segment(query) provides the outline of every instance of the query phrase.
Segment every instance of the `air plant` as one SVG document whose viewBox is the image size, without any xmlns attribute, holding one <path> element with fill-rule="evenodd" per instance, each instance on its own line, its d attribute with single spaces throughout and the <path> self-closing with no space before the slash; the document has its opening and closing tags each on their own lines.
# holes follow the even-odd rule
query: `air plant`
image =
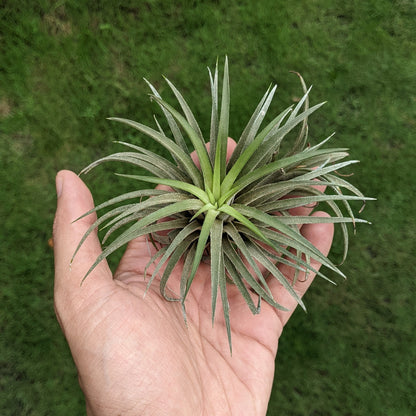
<svg viewBox="0 0 416 416">
<path fill-rule="evenodd" d="M 299 228 L 302 224 L 331 222 L 339 224 L 344 242 L 343 262 L 347 256 L 349 235 L 347 225 L 366 221 L 355 217 L 349 202 L 357 200 L 369 200 L 338 171 L 359 161 L 345 159 L 348 155 L 346 148 L 325 148 L 332 135 L 313 146 L 308 141 L 308 118 L 325 103 L 309 106 L 309 90 L 298 73 L 305 94 L 296 104 L 287 108 L 262 127 L 263 122 L 276 90 L 276 86 L 270 87 L 261 99 L 242 133 L 230 158 L 226 158 L 229 123 L 230 94 L 228 62 L 226 57 L 223 71 L 222 92 L 220 97 L 218 83 L 218 62 L 213 72 L 208 68 L 212 101 L 210 130 L 208 135 L 203 134 L 189 106 L 177 88 L 166 78 L 167 83 L 177 100 L 181 110 L 175 108 L 161 97 L 156 88 L 147 81 L 152 93 L 150 98 L 161 108 L 171 132 L 165 133 L 157 119 L 155 129 L 135 121 L 119 118 L 109 119 L 123 123 L 146 135 L 165 148 L 172 156 L 171 161 L 141 146 L 123 142 L 116 142 L 130 149 L 101 158 L 90 164 L 81 173 L 86 173 L 105 162 L 123 162 L 148 171 L 150 175 L 119 175 L 127 178 L 152 184 L 164 185 L 164 189 L 140 189 L 117 196 L 97 206 L 86 214 L 116 205 L 97 219 L 80 241 L 77 251 L 90 233 L 98 227 L 108 228 L 102 243 L 113 237 L 91 267 L 84 278 L 107 256 L 137 237 L 144 236 L 157 248 L 148 265 L 155 264 L 153 272 L 148 274 L 148 287 L 157 279 L 160 284 L 160 293 L 168 301 L 180 301 L 186 320 L 186 298 L 201 261 L 209 259 L 211 270 L 211 291 L 205 295 L 211 297 L 212 319 L 214 324 L 218 291 L 221 298 L 228 339 L 231 349 L 231 334 L 227 293 L 227 284 L 235 284 L 253 314 L 259 313 L 262 300 L 279 309 L 285 309 L 274 298 L 267 282 L 269 278 L 277 279 L 304 309 L 304 304 L 292 287 L 299 273 L 314 273 L 330 281 L 322 271 L 315 270 L 311 265 L 311 258 L 316 260 L 330 270 L 345 277 L 338 267 L 301 235 Z M 290 215 L 290 209 L 317 204 L 326 206 L 331 212 L 332 217 L 302 216 Z M 179 261 L 183 262 L 179 295 L 167 294 L 167 286 L 172 270 Z M 291 282 L 279 271 L 278 264 L 288 265 L 294 269 L 294 277 Z M 282 151 L 282 144 L 288 134 L 299 129 L 288 151 Z M 197 152 L 198 164 L 191 157 L 191 151 Z"/>
</svg>

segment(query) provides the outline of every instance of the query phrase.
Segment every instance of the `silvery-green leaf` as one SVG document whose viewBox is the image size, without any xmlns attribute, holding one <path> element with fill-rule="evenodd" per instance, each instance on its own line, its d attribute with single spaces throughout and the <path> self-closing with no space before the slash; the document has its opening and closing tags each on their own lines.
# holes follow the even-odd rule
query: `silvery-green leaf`
<svg viewBox="0 0 416 416">
<path fill-rule="evenodd" d="M 229 164 L 232 167 L 241 154 L 247 147 L 255 137 L 260 126 L 266 114 L 271 102 L 275 92 L 277 86 L 274 86 L 272 90 L 268 89 L 260 101 L 239 139 L 237 143 L 236 147 L 230 159 Z"/>
<path fill-rule="evenodd" d="M 211 92 L 211 100 L 212 102 L 211 111 L 210 140 L 210 149 L 209 154 L 211 161 L 212 166 L 214 165 L 216 148 L 216 142 L 218 134 L 218 59 L 215 67 L 214 76 L 212 76 L 211 70 L 208 68 L 210 80 Z"/>
<path fill-rule="evenodd" d="M 124 232 L 118 237 L 107 247 L 103 251 L 97 258 L 84 277 L 83 280 L 89 275 L 100 262 L 116 250 L 142 234 L 142 228 L 152 223 L 175 214 L 177 212 L 189 210 L 198 210 L 201 206 L 201 202 L 194 199 L 190 199 L 178 202 L 177 202 L 160 209 L 134 223 L 129 229 Z"/>
<path fill-rule="evenodd" d="M 259 250 L 256 249 L 256 245 L 252 244 L 250 246 L 251 252 L 254 258 L 264 266 L 282 285 L 292 296 L 302 308 L 302 309 L 306 310 L 304 303 L 294 290 L 290 284 L 287 279 L 273 263 L 272 261 Z"/>
<path fill-rule="evenodd" d="M 202 143 L 206 144 L 205 143 L 202 133 L 198 124 L 189 106 L 186 101 L 182 95 L 174 85 L 174 84 L 165 77 L 165 81 L 166 81 L 176 97 L 180 105 L 188 123 L 197 134 Z"/>
<path fill-rule="evenodd" d="M 188 238 L 193 234 L 202 227 L 198 223 L 194 221 L 184 226 L 172 240 L 168 246 L 166 251 L 159 261 L 155 268 L 154 272 L 153 272 L 150 280 L 152 281 L 159 271 L 164 264 L 176 249 L 183 241 L 187 240 L 189 245 L 196 238 Z"/>
<path fill-rule="evenodd" d="M 172 116 L 164 107 L 159 104 L 159 105 L 165 116 L 175 141 L 184 151 L 188 153 L 189 151 L 187 147 L 186 143 L 178 126 L 176 122 Z M 157 97 L 161 99 L 162 98 L 154 86 L 146 79 L 144 79 L 150 88 L 153 94 Z"/>
<path fill-rule="evenodd" d="M 187 173 L 192 180 L 193 183 L 198 186 L 202 186 L 202 179 L 201 174 L 195 165 L 191 158 L 189 154 L 184 151 L 181 147 L 171 140 L 157 131 L 149 127 L 137 122 L 131 120 L 113 117 L 108 119 L 123 123 L 132 127 L 140 131 L 153 139 L 159 143 L 167 149 L 175 158 L 180 164 Z"/>
<path fill-rule="evenodd" d="M 217 292 L 219 285 L 219 279 L 223 277 L 225 279 L 224 271 L 221 269 L 223 266 L 223 262 L 222 258 L 223 254 L 222 243 L 223 225 L 222 221 L 215 219 L 211 227 L 210 232 L 210 239 L 211 243 L 210 245 L 211 267 L 211 299 L 212 321 L 212 325 L 214 324 L 217 296 Z"/>
<path fill-rule="evenodd" d="M 168 177 L 186 182 L 189 182 L 190 180 L 189 176 L 185 173 L 176 165 L 172 163 L 165 158 L 160 156 L 153 152 L 143 148 L 126 142 L 117 141 L 115 142 L 131 148 L 148 156 L 150 163 L 159 166 L 165 173 L 161 176 L 167 175 Z"/>
</svg>

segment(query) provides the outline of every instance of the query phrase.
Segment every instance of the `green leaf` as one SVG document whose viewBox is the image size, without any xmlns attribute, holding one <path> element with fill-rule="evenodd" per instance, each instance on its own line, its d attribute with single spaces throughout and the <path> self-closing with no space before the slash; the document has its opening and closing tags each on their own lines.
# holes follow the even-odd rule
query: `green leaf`
<svg viewBox="0 0 416 416">
<path fill-rule="evenodd" d="M 201 209 L 197 211 L 191 219 L 190 221 L 192 221 L 199 217 L 200 215 L 209 210 L 214 210 L 216 209 L 215 206 L 210 203 L 204 205 Z"/>
<path fill-rule="evenodd" d="M 182 95 L 172 83 L 164 76 L 165 81 L 166 81 L 176 97 L 180 105 L 185 116 L 187 121 L 191 127 L 197 134 L 201 142 L 205 145 L 205 142 L 202 133 L 198 124 L 189 106 Z"/>
<path fill-rule="evenodd" d="M 278 149 L 284 137 L 300 123 L 302 122 L 314 112 L 324 105 L 326 103 L 321 103 L 316 105 L 294 118 L 289 118 L 285 124 L 280 127 L 280 123 L 270 130 L 264 139 L 264 141 L 253 156 L 245 166 L 242 174 L 246 174 L 252 171 L 256 168 L 268 163 L 273 155 Z"/>
<path fill-rule="evenodd" d="M 215 210 L 209 210 L 206 214 L 201 230 L 196 249 L 195 255 L 187 285 L 185 296 L 188 292 L 191 284 L 194 278 L 203 255 L 207 242 L 210 232 L 211 227 L 212 227 L 216 217 L 218 216 L 219 212 Z"/>
<path fill-rule="evenodd" d="M 225 281 L 225 273 L 223 267 L 223 261 L 222 259 L 223 255 L 222 242 L 223 226 L 223 222 L 217 219 L 215 219 L 210 230 L 210 245 L 211 267 L 211 299 L 212 321 L 212 325 L 214 325 L 215 314 L 217 297 L 217 290 L 219 285 L 219 281 L 222 277 Z"/>
<path fill-rule="evenodd" d="M 189 151 L 185 141 L 179 128 L 177 124 L 172 116 L 164 107 L 159 104 L 159 105 L 163 112 L 167 120 L 169 126 L 174 138 L 175 142 L 187 153 L 189 153 Z M 162 99 L 162 98 L 156 89 L 148 80 L 144 78 L 144 81 L 147 83 L 151 90 L 154 95 L 159 98 Z"/>
<path fill-rule="evenodd" d="M 266 283 L 264 287 L 257 281 L 247 269 L 247 266 L 243 262 L 241 257 L 236 251 L 232 244 L 229 241 L 225 239 L 223 243 L 224 245 L 224 254 L 231 262 L 238 273 L 247 283 L 252 290 L 265 300 L 271 305 L 279 309 L 283 307 L 274 300 L 270 290 Z"/>
<path fill-rule="evenodd" d="M 221 102 L 221 108 L 219 124 L 218 129 L 218 140 L 221 144 L 220 164 L 221 172 L 221 180 L 224 178 L 226 170 L 226 159 L 227 147 L 229 124 L 230 98 L 229 74 L 228 65 L 228 57 L 225 58 L 223 80 Z"/>
<path fill-rule="evenodd" d="M 190 247 L 188 251 L 184 256 L 185 256 L 183 268 L 180 285 L 180 291 L 182 308 L 185 324 L 187 324 L 186 312 L 185 305 L 185 299 L 188 279 L 190 275 L 195 254 L 196 248 L 196 244 L 195 240 Z"/>
<path fill-rule="evenodd" d="M 309 94 L 312 88 L 312 86 L 308 88 L 307 88 L 305 83 L 304 82 L 302 77 L 300 77 L 301 79 L 302 84 L 304 92 L 304 94 L 297 104 L 293 111 L 293 112 L 290 116 L 288 121 L 290 121 L 294 119 L 298 114 L 298 113 L 305 102 L 305 104 L 304 112 L 306 112 L 309 108 Z"/>
<path fill-rule="evenodd" d="M 169 279 L 170 278 L 174 268 L 178 263 L 189 247 L 198 236 L 194 236 L 194 238 L 188 238 L 182 241 L 176 246 L 167 263 L 160 282 L 160 293 L 166 300 L 171 301 L 184 301 L 180 298 L 172 298 L 166 294 L 166 286 Z"/>
<path fill-rule="evenodd" d="M 163 179 L 165 178 L 146 176 L 138 175 L 116 174 L 118 176 L 124 177 L 137 180 L 163 185 L 182 190 L 191 194 L 195 196 L 199 199 L 206 204 L 210 203 L 208 195 L 202 190 L 194 185 L 188 183 L 170 179 Z"/>
<path fill-rule="evenodd" d="M 269 258 L 263 254 L 260 250 L 258 250 L 256 244 L 250 244 L 249 247 L 252 256 L 268 270 L 271 272 L 271 273 L 282 285 L 286 289 L 302 308 L 306 311 L 305 305 L 301 299 L 294 290 L 286 278 L 275 265 L 271 262 Z"/>
<path fill-rule="evenodd" d="M 322 167 L 317 166 L 319 167 L 308 172 L 298 176 L 295 180 L 310 180 L 321 177 L 331 172 L 338 171 L 343 168 L 352 164 L 355 164 L 360 162 L 357 160 L 349 160 L 347 161 L 341 162 L 336 164 L 332 164 L 328 166 Z M 361 193 L 359 192 L 354 192 L 356 195 Z"/>
<path fill-rule="evenodd" d="M 183 149 L 170 139 L 153 129 L 140 123 L 131 120 L 113 117 L 108 119 L 126 124 L 140 131 L 155 140 L 168 150 L 175 158 L 192 180 L 193 184 L 202 188 L 203 183 L 200 171 L 198 170 L 189 154 L 184 151 Z"/>
<path fill-rule="evenodd" d="M 214 166 L 215 157 L 216 149 L 216 143 L 218 135 L 218 61 L 217 59 L 214 75 L 213 77 L 212 74 L 209 68 L 208 68 L 210 80 L 211 92 L 212 105 L 211 112 L 210 140 L 210 150 L 209 154 L 211 161 L 212 166 Z"/>
<path fill-rule="evenodd" d="M 221 184 L 226 172 L 226 165 L 227 145 L 228 139 L 229 117 L 230 95 L 229 86 L 228 61 L 226 57 L 224 68 L 224 73 L 222 94 L 221 109 L 218 131 L 218 135 L 216 143 L 216 149 L 214 165 L 212 190 L 215 201 L 219 199 L 221 191 Z"/>
<path fill-rule="evenodd" d="M 143 280 L 147 279 L 148 271 L 149 267 L 155 263 L 157 259 L 161 257 L 166 252 L 167 248 L 167 246 L 163 246 L 158 249 L 156 248 L 157 251 L 152 255 L 145 267 L 144 272 Z M 149 282 L 146 288 L 145 295 L 148 291 L 151 285 Z M 149 250 L 149 256 L 151 253 L 149 248 Z"/>
<path fill-rule="evenodd" d="M 219 277 L 219 285 L 223 310 L 224 317 L 227 335 L 230 350 L 230 354 L 232 354 L 231 328 L 230 324 L 229 311 L 229 305 L 227 293 L 226 281 L 225 276 L 225 272 Z M 221 263 L 220 270 L 223 271 L 224 269 L 223 261 L 223 256 L 221 256 Z"/>
<path fill-rule="evenodd" d="M 281 263 L 300 271 L 304 272 L 308 270 L 318 275 L 322 278 L 333 284 L 336 284 L 321 272 L 313 268 L 310 264 L 310 262 L 306 262 L 295 255 L 285 247 L 291 247 L 293 241 L 279 233 L 277 233 L 268 228 L 262 227 L 261 228 L 262 233 L 272 242 L 268 245 L 268 251 L 255 240 L 256 236 L 253 232 L 242 225 L 236 223 L 236 226 L 240 233 L 250 238 L 251 237 L 250 241 L 257 246 L 257 248 L 263 251 L 268 257 L 272 258 L 277 262 Z M 311 257 L 306 254 L 306 258 Z M 288 259 L 294 260 L 293 262 L 289 260 Z"/>
<path fill-rule="evenodd" d="M 313 245 L 305 238 L 293 230 L 287 225 L 282 222 L 281 219 L 286 217 L 278 217 L 267 214 L 254 208 L 236 204 L 236 209 L 248 218 L 253 218 L 272 228 L 276 229 L 276 234 L 279 234 L 279 238 L 283 241 L 287 235 L 287 245 L 288 245 L 296 249 L 302 250 L 306 255 L 309 255 L 317 260 L 332 270 L 343 276 L 345 275 Z M 273 247 L 273 243 L 269 244 Z"/>
<path fill-rule="evenodd" d="M 287 115 L 291 113 L 293 107 L 289 107 L 273 119 L 258 135 L 255 140 L 261 139 L 261 143 L 255 150 L 254 154 L 246 162 L 241 170 L 241 174 L 251 171 L 253 166 L 257 166 L 263 159 L 265 152 L 270 160 L 274 157 L 274 154 L 278 151 L 282 137 L 278 140 L 275 140 L 275 137 L 270 135 L 280 128 L 282 122 L 283 122 Z"/>
<path fill-rule="evenodd" d="M 251 267 L 257 278 L 263 285 L 267 292 L 272 298 L 272 294 L 269 289 L 266 282 L 265 283 L 264 277 L 257 264 L 252 257 L 246 245 L 246 243 L 238 231 L 233 223 L 229 223 L 224 227 L 224 231 L 228 234 L 230 238 L 235 244 L 238 248 L 242 255 L 246 260 L 249 266 Z"/>
<path fill-rule="evenodd" d="M 310 180 L 300 181 L 293 179 L 291 180 L 283 181 L 275 183 L 269 183 L 252 189 L 246 192 L 239 194 L 235 201 L 235 202 L 240 204 L 258 206 L 271 200 L 277 200 L 289 194 L 298 196 L 299 192 L 309 190 L 316 186 L 328 186 L 332 183 L 321 180 Z"/>
<path fill-rule="evenodd" d="M 305 147 L 308 135 L 308 118 L 305 118 L 303 121 L 301 130 L 296 140 L 294 145 L 288 155 L 294 154 L 300 151 Z M 295 108 L 293 113 L 290 118 L 293 118 L 298 112 L 303 104 L 304 102 L 304 111 L 307 111 L 309 108 L 309 94 L 312 87 L 308 89 L 302 77 L 298 72 L 294 72 L 300 79 L 303 90 L 304 91 L 304 95 Z"/>
<path fill-rule="evenodd" d="M 137 221 L 139 218 L 143 218 L 144 215 L 139 217 L 136 215 L 131 215 L 120 220 L 116 222 L 114 222 L 110 229 L 107 231 L 102 240 L 102 244 L 105 244 L 106 242 L 114 232 L 122 227 L 127 224 L 133 221 Z M 164 221 L 159 231 L 171 230 L 179 228 L 183 228 L 187 223 L 186 219 L 181 218 L 170 221 Z"/>
<path fill-rule="evenodd" d="M 125 208 L 118 216 L 108 222 L 103 228 L 107 228 L 120 221 L 128 218 L 128 222 L 136 220 L 145 216 L 147 211 L 149 208 L 153 211 L 167 205 L 180 201 L 187 200 L 187 196 L 183 194 L 172 192 L 153 197 L 148 199 L 144 201 Z"/>
<path fill-rule="evenodd" d="M 92 213 L 107 207 L 126 200 L 131 199 L 137 199 L 145 197 L 161 195 L 168 193 L 169 192 L 165 190 L 149 189 L 134 191 L 120 195 L 107 201 L 103 203 L 98 205 L 81 216 L 74 221 L 75 222 L 86 216 L 90 215 Z"/>
<path fill-rule="evenodd" d="M 256 225 L 255 225 L 237 209 L 233 206 L 226 205 L 222 205 L 218 210 L 225 213 L 226 214 L 231 216 L 237 220 L 248 228 L 255 233 L 257 237 L 261 240 L 266 243 L 270 243 L 268 240 Z"/>
<path fill-rule="evenodd" d="M 89 235 L 103 223 L 109 219 L 122 213 L 126 210 L 136 206 L 138 204 L 129 204 L 124 206 L 116 208 L 110 211 L 103 215 L 94 222 L 87 230 L 82 237 L 75 250 L 70 261 L 71 265 L 79 250 Z M 95 211 L 95 208 L 80 217 L 73 222 L 77 221 Z"/>
<path fill-rule="evenodd" d="M 145 169 L 157 176 L 168 177 L 175 179 L 185 178 L 185 181 L 190 181 L 189 177 L 183 175 L 183 173 L 178 172 L 178 169 L 173 168 L 166 163 L 162 162 L 151 156 L 132 152 L 120 152 L 101 158 L 85 168 L 80 174 L 83 174 L 87 173 L 99 165 L 108 162 L 122 162 L 131 164 L 137 167 Z"/>
<path fill-rule="evenodd" d="M 325 149 L 323 150 L 318 150 L 307 155 L 303 153 L 298 154 L 274 161 L 251 172 L 250 172 L 239 179 L 235 182 L 233 187 L 227 192 L 225 192 L 218 202 L 220 206 L 223 204 L 238 192 L 259 179 L 280 170 L 300 163 L 304 164 L 306 160 L 311 161 L 315 161 L 316 158 L 327 157 L 346 157 L 348 154 L 342 151 L 345 149 Z"/>
<path fill-rule="evenodd" d="M 277 86 L 274 86 L 272 90 L 268 89 L 260 101 L 250 119 L 239 139 L 232 155 L 229 162 L 229 166 L 233 166 L 242 153 L 252 141 L 256 135 L 259 128 L 266 114 L 275 92 Z M 273 123 L 270 128 L 275 125 Z"/>
<path fill-rule="evenodd" d="M 198 223 L 194 221 L 184 226 L 182 230 L 178 232 L 178 233 L 175 237 L 170 243 L 161 259 L 159 261 L 149 281 L 149 287 L 153 280 L 160 270 L 163 265 L 168 259 L 180 244 L 184 241 L 188 241 L 188 246 L 197 236 L 192 237 L 192 234 L 202 227 Z"/>
<path fill-rule="evenodd" d="M 221 185 L 221 193 L 223 194 L 227 192 L 231 187 L 234 183 L 241 171 L 245 168 L 255 152 L 263 142 L 265 135 L 260 133 L 255 139 L 251 141 L 249 145 L 247 146 L 239 157 L 235 162 L 225 178 Z M 261 111 L 258 121 L 258 122 L 262 121 L 264 115 Z M 254 122 L 253 128 L 257 130 L 258 126 Z M 274 90 L 274 88 L 270 94 L 270 100 L 271 100 Z M 265 106 L 271 103 L 267 100 L 266 100 Z M 284 117 L 285 113 L 280 116 Z"/>
<path fill-rule="evenodd" d="M 197 154 L 200 164 L 202 173 L 204 180 L 205 188 L 207 187 L 212 188 L 212 167 L 205 144 L 201 140 L 197 133 L 191 126 L 188 122 L 182 115 L 166 102 L 156 97 L 153 98 L 169 111 L 182 127 L 185 131 L 192 143 Z M 197 186 L 203 187 L 202 184 L 198 184 Z M 192 161 L 193 166 L 196 167 Z"/>
<path fill-rule="evenodd" d="M 137 222 L 113 241 L 97 258 L 84 277 L 84 281 L 87 277 L 101 261 L 107 257 L 116 250 L 142 234 L 143 232 L 142 228 L 161 219 L 177 214 L 178 212 L 190 210 L 197 210 L 201 208 L 201 201 L 194 199 L 186 200 L 174 203 L 160 209 L 148 215 Z"/>
<path fill-rule="evenodd" d="M 237 270 L 233 263 L 225 256 L 224 262 L 226 269 L 233 282 L 236 286 L 242 295 L 244 299 L 249 307 L 250 311 L 254 314 L 258 314 L 260 311 L 260 307 L 255 305 L 251 295 L 243 281 L 241 275 Z M 260 299 L 262 298 L 257 295 Z"/>
<path fill-rule="evenodd" d="M 347 195 L 327 195 L 317 195 L 302 197 L 296 197 L 284 199 L 280 199 L 257 207 L 258 208 L 265 212 L 277 211 L 284 210 L 289 210 L 297 207 L 314 205 L 320 202 L 339 201 L 352 201 L 356 200 L 360 201 L 367 200 L 373 200 L 373 198 L 370 198 Z"/>
<path fill-rule="evenodd" d="M 343 187 L 357 195 L 363 198 L 365 196 L 359 190 L 350 183 L 345 180 L 334 175 L 329 175 L 327 174 L 323 176 L 323 177 L 328 180 L 335 184 L 335 186 L 339 187 Z"/>
<path fill-rule="evenodd" d="M 188 183 L 192 179 L 181 169 L 163 157 L 158 155 L 155 153 L 141 147 L 128 143 L 120 141 L 117 141 L 114 143 L 118 143 L 136 150 L 148 156 L 148 160 L 154 165 L 160 167 L 165 173 L 161 175 L 162 177 L 166 176 L 173 179 L 177 179 Z"/>
</svg>

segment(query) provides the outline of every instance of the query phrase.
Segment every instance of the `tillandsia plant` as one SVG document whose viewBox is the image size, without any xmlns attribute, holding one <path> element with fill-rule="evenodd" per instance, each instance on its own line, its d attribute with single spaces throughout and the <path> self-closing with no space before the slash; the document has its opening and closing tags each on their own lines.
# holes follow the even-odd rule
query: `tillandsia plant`
<svg viewBox="0 0 416 416">
<path fill-rule="evenodd" d="M 170 152 L 172 161 L 142 147 L 118 141 L 130 150 L 99 159 L 84 169 L 83 174 L 103 163 L 113 161 L 128 163 L 147 170 L 152 176 L 134 175 L 120 175 L 128 178 L 153 184 L 164 185 L 164 189 L 138 190 L 121 195 L 102 203 L 86 214 L 118 204 L 97 219 L 79 243 L 78 250 L 88 235 L 96 228 L 104 225 L 108 230 L 103 239 L 103 244 L 117 230 L 116 236 L 103 250 L 85 277 L 104 259 L 116 250 L 139 236 L 146 236 L 157 250 L 147 266 L 154 264 L 154 271 L 149 276 L 148 288 L 156 278 L 160 281 L 160 293 L 167 301 L 180 301 L 186 321 L 186 298 L 201 261 L 209 258 L 211 273 L 211 296 L 212 318 L 214 322 L 218 292 L 220 296 L 230 347 L 231 337 L 227 283 L 236 286 L 253 314 L 259 313 L 262 299 L 278 309 L 285 309 L 274 299 L 267 282 L 268 278 L 276 278 L 304 309 L 304 304 L 292 287 L 300 272 L 313 272 L 328 280 L 324 274 L 311 266 L 311 259 L 315 259 L 339 275 L 344 276 L 337 266 L 300 234 L 299 226 L 303 224 L 328 222 L 340 224 L 344 245 L 343 261 L 348 252 L 348 236 L 347 223 L 367 222 L 354 216 L 350 201 L 368 199 L 354 186 L 338 175 L 338 170 L 358 162 L 354 160 L 340 161 L 348 156 L 346 148 L 323 148 L 332 135 L 314 146 L 308 145 L 308 117 L 324 104 L 309 107 L 309 91 L 300 76 L 304 94 L 297 104 L 286 109 L 261 128 L 263 122 L 276 90 L 276 86 L 268 88 L 242 133 L 230 158 L 226 158 L 229 123 L 230 94 L 228 62 L 226 57 L 224 67 L 221 97 L 218 85 L 218 62 L 214 72 L 209 70 L 212 104 L 209 137 L 204 136 L 189 106 L 182 95 L 170 81 L 166 81 L 178 101 L 181 111 L 168 104 L 148 81 L 152 99 L 159 105 L 171 130 L 168 136 L 157 121 L 155 129 L 131 120 L 116 118 L 111 119 L 128 125 L 151 138 Z M 289 211 L 294 208 L 313 204 L 326 204 L 334 216 L 326 217 L 290 215 Z M 183 262 L 179 295 L 167 294 L 167 285 L 172 270 L 179 261 Z M 295 270 L 293 281 L 289 281 L 279 270 L 277 264 L 287 264 Z M 282 142 L 296 127 L 298 131 L 293 138 L 293 145 L 284 153 L 282 149 Z M 191 158 L 190 151 L 196 152 L 199 164 Z M 326 193 L 320 191 L 322 185 L 326 188 Z M 209 138 L 210 147 L 205 146 Z"/>
</svg>

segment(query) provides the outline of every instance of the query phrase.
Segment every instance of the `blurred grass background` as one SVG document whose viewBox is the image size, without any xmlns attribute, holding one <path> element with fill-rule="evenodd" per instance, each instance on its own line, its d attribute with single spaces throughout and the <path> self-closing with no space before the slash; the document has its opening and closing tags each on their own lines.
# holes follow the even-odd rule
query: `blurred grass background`
<svg viewBox="0 0 416 416">
<path fill-rule="evenodd" d="M 132 131 L 105 119 L 110 115 L 130 118 L 153 125 L 154 104 L 149 104 L 144 76 L 166 93 L 161 74 L 165 75 L 181 89 L 204 128 L 208 129 L 210 105 L 207 66 L 213 66 L 217 57 L 229 56 L 232 98 L 231 135 L 237 138 L 267 86 L 273 81 L 279 85 L 271 114 L 292 104 L 301 93 L 299 81 L 289 70 L 300 71 L 309 85 L 313 84 L 311 103 L 327 100 L 328 104 L 310 119 L 312 140 L 322 139 L 336 130 L 335 144 L 350 147 L 352 158 L 361 160 L 351 181 L 367 195 L 379 198 L 368 205 L 362 216 L 373 222 L 373 226 L 360 226 L 352 242 L 349 257 L 342 270 L 349 276 L 336 287 L 317 280 L 306 297 L 308 315 L 298 310 L 284 332 L 279 348 L 277 368 L 268 414 L 301 416 L 346 415 L 378 415 L 403 416 L 416 414 L 415 258 L 415 228 L 416 30 L 416 3 L 412 0 L 305 0 L 289 2 L 279 0 L 177 1 L 150 0 L 146 1 L 4 0 L 0 2 L 0 217 L 3 231 L 0 243 L 0 415 L 80 415 L 85 413 L 75 368 L 53 312 L 53 252 L 48 245 L 55 207 L 54 180 L 56 171 L 63 168 L 77 171 L 96 158 L 117 150 L 112 139 L 144 140 Z M 105 166 L 85 178 L 98 202 L 123 190 L 131 189 L 132 183 L 113 176 L 113 166 Z M 336 260 L 342 247 L 337 242 L 332 255 Z"/>
</svg>

